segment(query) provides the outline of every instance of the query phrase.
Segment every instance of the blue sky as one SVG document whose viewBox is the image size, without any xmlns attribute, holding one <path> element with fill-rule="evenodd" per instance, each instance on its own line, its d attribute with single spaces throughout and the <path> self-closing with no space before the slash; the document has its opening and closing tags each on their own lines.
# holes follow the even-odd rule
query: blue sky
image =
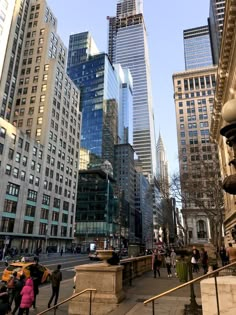
<svg viewBox="0 0 236 315">
<path fill-rule="evenodd" d="M 207 19 L 209 15 L 209 0 L 173 0 L 169 1 L 153 0 L 143 0 L 144 6 L 144 17 L 147 30 L 152 84 L 152 93 L 155 122 L 156 136 L 157 141 L 160 129 L 166 150 L 169 166 L 169 172 L 172 173 L 178 170 L 178 161 L 175 110 L 173 96 L 172 73 L 184 71 L 183 30 L 207 24 Z M 90 31 L 100 51 L 107 51 L 108 25 L 106 17 L 115 15 L 117 0 L 47 0 L 49 6 L 50 6 L 58 20 L 58 33 L 67 47 L 69 40 L 69 35 L 85 31 Z"/>
</svg>

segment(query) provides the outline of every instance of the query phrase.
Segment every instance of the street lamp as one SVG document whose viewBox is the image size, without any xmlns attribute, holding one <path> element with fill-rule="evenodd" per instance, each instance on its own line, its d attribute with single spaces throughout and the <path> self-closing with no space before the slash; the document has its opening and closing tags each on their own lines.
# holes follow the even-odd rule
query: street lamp
<svg viewBox="0 0 236 315">
<path fill-rule="evenodd" d="M 236 99 L 233 99 L 225 103 L 222 109 L 222 116 L 223 118 L 228 124 L 221 129 L 220 132 L 221 135 L 227 138 L 226 144 L 233 149 L 233 158 L 229 163 L 230 166 L 232 164 L 236 169 Z M 234 174 L 226 177 L 223 182 L 223 188 L 227 193 L 231 194 L 236 195 L 236 174 Z"/>
</svg>

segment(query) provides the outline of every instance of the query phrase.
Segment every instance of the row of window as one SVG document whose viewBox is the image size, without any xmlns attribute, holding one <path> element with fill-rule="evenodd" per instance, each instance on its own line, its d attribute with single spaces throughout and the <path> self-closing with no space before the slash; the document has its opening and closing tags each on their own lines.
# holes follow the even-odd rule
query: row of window
<svg viewBox="0 0 236 315">
<path fill-rule="evenodd" d="M 59 236 L 68 237 L 67 236 L 67 230 L 68 228 L 64 226 L 61 227 L 61 231 L 60 235 L 59 235 L 58 230 L 58 225 L 52 224 L 51 225 L 50 233 L 47 229 L 47 224 L 41 223 L 40 222 L 39 231 L 38 235 L 46 235 L 47 232 L 50 236 Z M 2 217 L 0 230 L 1 232 L 12 233 L 14 232 L 15 219 L 12 218 Z M 25 220 L 23 226 L 23 233 L 26 234 L 33 234 L 34 226 L 34 221 L 31 221 Z M 72 237 L 72 227 L 70 227 L 69 237 Z"/>
<path fill-rule="evenodd" d="M 190 130 L 188 133 L 189 137 L 197 137 L 198 135 L 198 131 L 196 130 Z M 209 134 L 209 129 L 204 129 L 200 130 L 200 135 L 203 136 L 209 136 L 210 132 Z M 185 131 L 181 131 L 180 133 L 180 137 L 183 138 L 187 137 L 186 136 L 186 132 Z"/>
<path fill-rule="evenodd" d="M 199 144 L 199 142 L 197 138 L 193 138 L 195 139 L 189 139 L 189 144 L 191 145 L 195 145 Z M 206 137 L 202 138 L 201 139 L 200 143 L 205 144 L 211 143 L 210 142 L 210 141 L 209 137 L 205 138 Z M 182 139 L 181 140 L 181 145 L 185 146 L 186 144 L 186 140 Z"/>
<path fill-rule="evenodd" d="M 15 201 L 10 200 L 6 199 L 4 203 L 3 213 L 4 212 L 16 214 L 17 210 L 17 202 Z M 35 217 L 36 209 L 36 207 L 35 206 L 26 204 L 25 211 L 25 216 L 34 217 Z M 49 210 L 47 209 L 43 209 L 42 207 L 40 215 L 40 219 L 43 219 L 48 220 L 49 218 Z M 59 212 L 55 211 L 52 211 L 51 216 L 51 220 L 54 221 L 59 221 Z M 60 222 L 67 223 L 68 223 L 68 214 L 64 213 L 62 213 L 62 221 Z M 70 216 L 70 223 L 73 224 L 73 216 Z"/>
<path fill-rule="evenodd" d="M 190 156 L 186 157 L 188 156 L 183 156 L 182 159 L 183 162 L 187 162 L 189 158 L 192 161 L 190 162 L 196 161 L 200 161 L 204 160 L 202 161 L 212 160 L 213 158 L 212 154 L 204 154 L 201 156 L 197 154 L 198 155 L 192 155 L 189 157 Z M 216 154 L 215 158 L 219 157 Z"/>
</svg>

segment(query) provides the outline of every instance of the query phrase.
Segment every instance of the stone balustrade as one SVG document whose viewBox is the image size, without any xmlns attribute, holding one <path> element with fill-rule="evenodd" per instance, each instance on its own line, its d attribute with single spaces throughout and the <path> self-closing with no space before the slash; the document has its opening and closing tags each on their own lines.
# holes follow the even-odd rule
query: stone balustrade
<svg viewBox="0 0 236 315">
<path fill-rule="evenodd" d="M 152 258 L 149 254 L 148 256 L 143 256 L 125 259 L 121 260 L 120 265 L 114 266 L 108 266 L 102 263 L 90 264 L 82 265 L 75 267 L 76 272 L 75 293 L 81 292 L 83 290 L 89 288 L 93 288 L 97 290 L 96 293 L 93 293 L 92 304 L 93 314 L 100 315 L 105 315 L 114 310 L 121 301 L 125 298 L 125 294 L 123 288 L 125 285 L 132 284 L 132 279 L 141 276 L 142 274 L 151 270 L 151 262 Z M 69 304 L 69 315 L 87 315 L 89 308 L 89 293 L 77 297 L 71 300 Z"/>
</svg>

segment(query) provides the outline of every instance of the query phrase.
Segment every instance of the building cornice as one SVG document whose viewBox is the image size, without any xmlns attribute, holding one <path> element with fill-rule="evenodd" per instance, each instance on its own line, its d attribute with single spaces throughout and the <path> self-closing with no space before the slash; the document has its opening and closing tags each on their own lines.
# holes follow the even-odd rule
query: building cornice
<svg viewBox="0 0 236 315">
<path fill-rule="evenodd" d="M 225 99 L 229 93 L 228 82 L 232 82 L 230 79 L 236 69 L 232 69 L 231 65 L 235 56 L 234 50 L 236 37 L 236 0 L 226 0 L 225 16 L 223 34 L 221 44 L 221 48 L 220 55 L 219 64 L 217 72 L 217 80 L 215 97 L 214 104 L 211 127 L 211 135 L 212 139 L 216 141 L 219 137 L 220 132 L 219 132 L 223 122 L 221 115 L 221 110 L 225 101 Z"/>
</svg>

